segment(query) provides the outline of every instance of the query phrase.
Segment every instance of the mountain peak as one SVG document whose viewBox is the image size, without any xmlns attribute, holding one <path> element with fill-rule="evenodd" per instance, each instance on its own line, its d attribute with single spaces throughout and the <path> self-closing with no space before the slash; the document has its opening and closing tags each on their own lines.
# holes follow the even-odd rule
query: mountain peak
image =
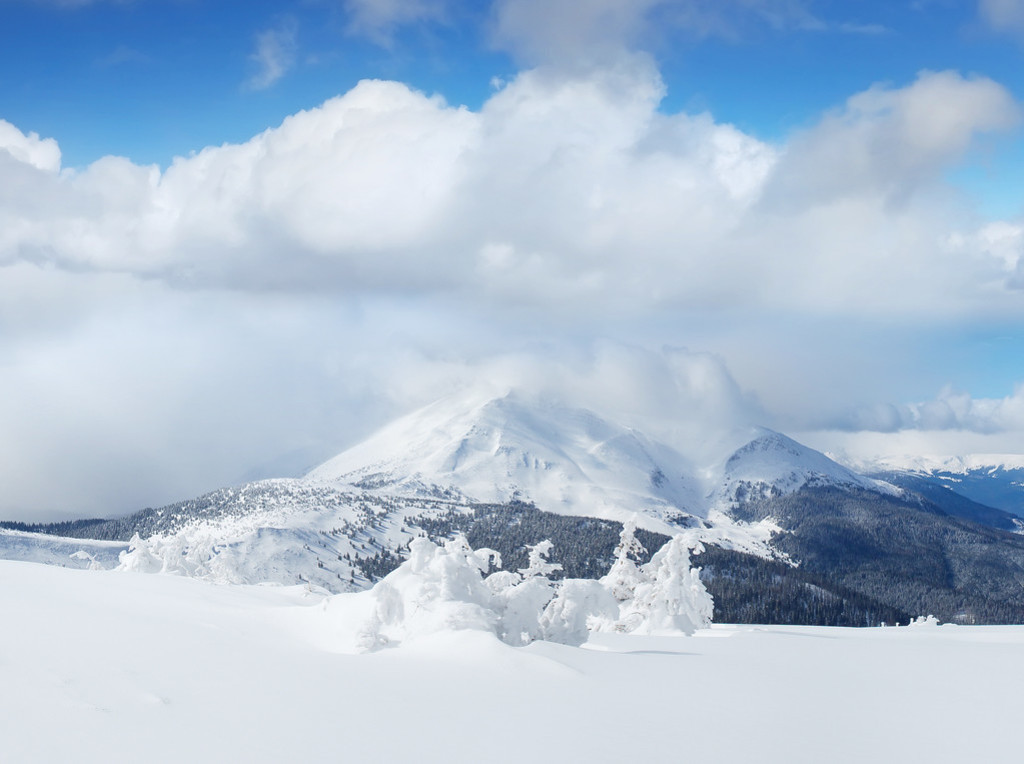
<svg viewBox="0 0 1024 764">
<path fill-rule="evenodd" d="M 664 522 L 683 514 L 703 514 L 704 501 L 690 464 L 677 450 L 586 409 L 567 406 L 550 399 L 510 389 L 500 396 L 453 396 L 431 404 L 388 425 L 366 441 L 346 451 L 310 472 L 305 479 L 315 481 L 338 481 L 393 491 L 428 492 L 453 489 L 475 501 L 498 502 L 524 498 L 551 512 L 624 519 L 638 510 Z"/>
<path fill-rule="evenodd" d="M 741 431 L 709 432 L 700 463 L 713 465 L 698 471 L 691 459 L 669 444 L 583 408 L 566 405 L 553 398 L 508 388 L 499 395 L 474 394 L 449 396 L 405 416 L 310 472 L 305 480 L 345 483 L 361 488 L 413 495 L 457 495 L 474 501 L 500 503 L 514 499 L 529 500 L 545 511 L 622 520 L 637 512 L 667 526 L 688 516 L 706 518 L 711 510 L 726 509 L 736 499 L 738 489 L 788 493 L 809 484 L 831 484 L 891 492 L 890 486 L 861 476 L 780 433 L 759 426 Z"/>
<path fill-rule="evenodd" d="M 761 427 L 755 427 L 751 438 L 728 457 L 721 469 L 721 476 L 713 504 L 726 504 L 736 500 L 737 496 L 753 493 L 789 493 L 808 485 L 830 485 L 851 487 L 891 494 L 899 491 L 884 482 L 867 478 L 839 464 L 820 452 L 814 450 L 780 433 Z"/>
</svg>

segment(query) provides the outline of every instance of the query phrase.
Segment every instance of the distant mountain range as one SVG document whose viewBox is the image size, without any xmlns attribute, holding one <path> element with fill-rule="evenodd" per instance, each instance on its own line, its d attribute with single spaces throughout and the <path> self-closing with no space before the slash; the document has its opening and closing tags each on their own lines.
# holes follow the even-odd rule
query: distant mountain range
<svg viewBox="0 0 1024 764">
<path fill-rule="evenodd" d="M 396 565 L 414 535 L 444 536 L 459 529 L 476 545 L 498 548 L 512 567 L 527 545 L 550 537 L 568 576 L 597 576 L 607 568 L 621 522 L 635 515 L 651 550 L 666 536 L 684 529 L 706 544 L 703 577 L 716 599 L 717 620 L 869 625 L 933 612 L 944 620 L 1024 622 L 1023 460 L 988 464 L 879 463 L 852 469 L 777 432 L 757 427 L 710 433 L 703 448 L 682 450 L 595 412 L 517 391 L 500 396 L 452 396 L 408 415 L 299 478 L 258 481 L 122 518 L 36 526 L 9 523 L 0 536 L 0 557 L 107 567 L 137 534 L 135 562 L 144 558 L 149 568 L 234 582 L 306 582 L 336 591 L 364 588 Z"/>
<path fill-rule="evenodd" d="M 1024 455 L 986 454 L 972 454 L 952 457 L 938 457 L 884 458 L 859 465 L 862 472 L 902 484 L 912 484 L 922 488 L 927 485 L 945 489 L 978 504 L 997 509 L 1024 520 Z"/>
</svg>

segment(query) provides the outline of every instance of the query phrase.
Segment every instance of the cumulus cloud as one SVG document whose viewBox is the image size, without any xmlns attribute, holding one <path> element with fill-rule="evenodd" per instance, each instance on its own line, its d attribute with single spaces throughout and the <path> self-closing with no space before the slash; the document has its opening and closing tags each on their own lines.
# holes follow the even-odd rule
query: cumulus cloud
<svg viewBox="0 0 1024 764">
<path fill-rule="evenodd" d="M 245 81 L 245 88 L 252 90 L 264 90 L 274 85 L 295 66 L 297 51 L 297 24 L 294 19 L 287 19 L 274 28 L 263 31 L 256 36 L 256 50 L 248 57 L 256 69 L 255 73 Z"/>
<path fill-rule="evenodd" d="M 843 108 L 829 113 L 817 126 L 792 139 L 769 192 L 773 200 L 795 205 L 825 204 L 845 196 L 871 194 L 887 202 L 901 202 L 960 157 L 980 134 L 1009 130 L 1020 121 L 1020 108 L 1008 91 L 994 81 L 981 77 L 966 78 L 955 72 L 924 72 L 910 86 L 901 88 L 877 85 L 848 99 Z"/>
<path fill-rule="evenodd" d="M 719 439 L 728 444 L 737 431 L 748 432 L 752 424 L 764 424 L 768 417 L 753 395 L 739 387 L 723 359 L 715 354 L 667 346 L 657 349 L 607 340 L 567 342 L 556 340 L 546 345 L 533 344 L 514 351 L 469 353 L 464 345 L 457 356 L 450 351 L 424 351 L 420 345 L 410 345 L 374 372 L 376 390 L 391 403 L 395 411 L 405 412 L 452 394 L 478 399 L 481 395 L 498 396 L 514 391 L 533 398 L 591 410 L 617 423 L 634 428 L 670 444 L 693 458 L 706 458 Z"/>
<path fill-rule="evenodd" d="M 243 144 L 214 147 L 175 161 L 165 172 L 109 156 L 78 172 L 57 173 L 57 145 L 9 128 L 9 180 L 0 203 L 0 262 L 47 262 L 65 268 L 132 273 L 181 285 L 326 291 L 451 293 L 511 308 L 532 305 L 549 311 L 647 313 L 656 308 L 747 305 L 831 313 L 1014 310 L 997 292 L 1016 283 L 1018 263 L 986 244 L 977 223 L 955 208 L 942 183 L 942 174 L 980 135 L 1014 125 L 1018 107 L 1004 89 L 990 80 L 927 72 L 904 88 L 872 87 L 785 145 L 769 145 L 705 114 L 664 114 L 658 109 L 665 88 L 647 57 L 625 55 L 614 66 L 568 76 L 543 68 L 523 72 L 474 113 L 392 82 L 368 81 L 319 107 L 299 113 Z"/>
<path fill-rule="evenodd" d="M 33 132 L 27 134 L 23 133 L 15 126 L 4 120 L 0 119 L 0 152 L 6 152 L 9 158 L 46 172 L 56 172 L 60 169 L 61 161 L 61 153 L 56 141 L 51 138 L 41 139 L 39 135 Z"/>
</svg>

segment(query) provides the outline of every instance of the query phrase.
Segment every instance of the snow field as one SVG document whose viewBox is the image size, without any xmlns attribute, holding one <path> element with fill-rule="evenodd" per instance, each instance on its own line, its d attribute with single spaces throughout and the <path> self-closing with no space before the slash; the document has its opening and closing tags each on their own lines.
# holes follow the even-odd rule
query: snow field
<svg viewBox="0 0 1024 764">
<path fill-rule="evenodd" d="M 688 638 L 596 633 L 583 649 L 542 642 L 515 649 L 480 631 L 440 632 L 364 655 L 339 653 L 336 622 L 322 595 L 302 587 L 219 586 L 183 577 L 66 569 L 6 560 L 0 563 L 0 760 L 6 762 L 337 761 L 380 762 L 675 761 L 850 762 L 889 760 L 1019 762 L 1018 707 L 1024 680 L 1024 628 L 929 626 L 877 629 L 714 626 Z"/>
</svg>

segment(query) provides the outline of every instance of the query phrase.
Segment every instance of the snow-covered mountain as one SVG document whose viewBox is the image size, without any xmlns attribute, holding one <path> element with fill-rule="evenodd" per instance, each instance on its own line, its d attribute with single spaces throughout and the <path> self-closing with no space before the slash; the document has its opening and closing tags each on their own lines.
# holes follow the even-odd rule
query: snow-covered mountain
<svg viewBox="0 0 1024 764">
<path fill-rule="evenodd" d="M 971 472 L 1007 470 L 1024 470 L 1024 454 L 984 454 L 938 455 L 888 455 L 859 461 L 851 465 L 862 471 L 875 471 L 888 470 L 923 473 L 967 474 Z"/>
<path fill-rule="evenodd" d="M 762 428 L 709 432 L 706 446 L 684 454 L 671 445 L 594 412 L 520 391 L 497 396 L 453 395 L 403 417 L 298 479 L 266 480 L 213 492 L 204 496 L 86 529 L 97 537 L 125 540 L 135 533 L 150 541 L 137 546 L 129 564 L 141 569 L 161 569 L 237 582 L 309 582 L 334 590 L 364 587 L 424 526 L 452 528 L 458 517 L 480 512 L 479 505 L 504 505 L 517 499 L 548 513 L 620 522 L 637 515 L 639 526 L 668 536 L 686 527 L 715 545 L 771 556 L 769 541 L 776 527 L 769 517 L 757 524 L 735 520 L 730 511 L 748 498 L 785 496 L 806 486 L 834 486 L 893 493 L 892 486 L 863 477 L 783 435 Z M 4 539 L 0 537 L 0 557 L 7 556 Z"/>
<path fill-rule="evenodd" d="M 781 434 L 762 428 L 709 433 L 706 450 L 689 458 L 672 446 L 584 409 L 514 392 L 495 398 L 449 397 L 404 417 L 306 474 L 307 481 L 351 484 L 361 488 L 413 495 L 446 495 L 453 492 L 478 502 L 506 502 L 513 499 L 529 500 L 545 511 L 624 520 L 634 512 L 671 524 L 687 517 L 707 518 L 710 512 L 725 510 L 735 499 L 754 494 L 778 495 L 792 492 L 808 484 L 847 486 L 892 493 L 892 486 L 864 477 Z"/>
<path fill-rule="evenodd" d="M 820 452 L 813 450 L 782 434 L 763 428 L 754 428 L 752 438 L 733 452 L 720 467 L 720 477 L 716 488 L 708 498 L 712 507 L 722 509 L 731 502 L 742 501 L 758 496 L 785 495 L 808 485 L 855 488 L 892 495 L 900 493 L 897 489 L 883 481 L 863 476 L 839 464 Z"/>
<path fill-rule="evenodd" d="M 622 520 L 635 512 L 670 523 L 685 514 L 705 515 L 704 495 L 693 466 L 677 451 L 638 432 L 605 419 L 593 412 L 528 398 L 515 392 L 495 398 L 447 398 L 404 417 L 308 473 L 304 479 L 311 482 L 344 483 L 367 489 L 402 495 L 459 495 L 478 502 L 501 503 L 516 499 L 533 502 L 546 511 Z"/>
<path fill-rule="evenodd" d="M 234 583 L 306 583 L 337 592 L 365 588 L 398 565 L 415 535 L 444 538 L 461 531 L 473 545 L 495 548 L 512 571 L 525 565 L 525 547 L 549 538 L 567 577 L 596 578 L 607 571 L 623 520 L 635 517 L 650 549 L 681 529 L 708 548 L 700 560 L 719 607 L 737 621 L 863 624 L 929 612 L 964 623 L 1021 621 L 1024 542 L 1017 517 L 974 503 L 942 487 L 931 492 L 893 472 L 867 476 L 781 434 L 762 428 L 722 428 L 677 445 L 601 414 L 528 393 L 514 392 L 495 397 L 454 395 L 401 418 L 298 479 L 262 480 L 111 521 L 64 524 L 62 535 L 82 535 L 82 542 L 34 534 L 0 534 L 0 558 L 33 559 L 69 566 L 110 566 L 116 558 L 125 569 L 170 572 Z M 1012 463 L 989 466 L 986 479 L 1011 473 Z M 945 480 L 967 481 L 975 464 Z M 678 423 L 666 422 L 657 431 L 671 434 Z M 121 547 L 136 533 L 139 537 L 122 556 Z M 86 539 L 106 539 L 123 544 L 103 546 Z"/>
</svg>

